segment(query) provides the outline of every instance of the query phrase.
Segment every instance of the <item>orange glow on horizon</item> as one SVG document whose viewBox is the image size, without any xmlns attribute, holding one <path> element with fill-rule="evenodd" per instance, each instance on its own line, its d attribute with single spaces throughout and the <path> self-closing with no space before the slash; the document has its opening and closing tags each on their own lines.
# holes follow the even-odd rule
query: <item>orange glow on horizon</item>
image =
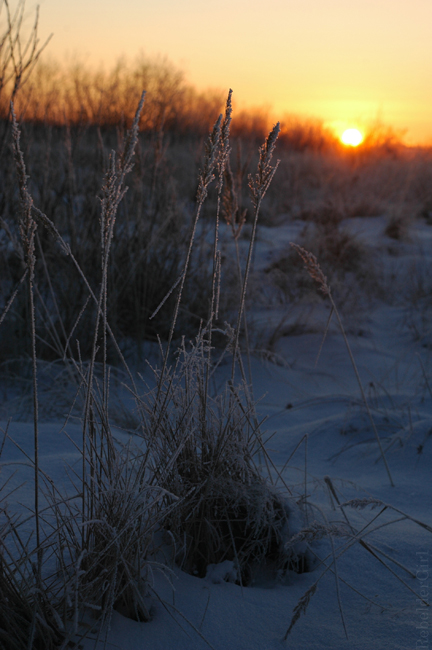
<svg viewBox="0 0 432 650">
<path fill-rule="evenodd" d="M 320 120 L 327 125 L 344 121 L 345 130 L 353 125 L 368 134 L 368 125 L 377 121 L 404 135 L 403 140 L 409 145 L 432 144 L 432 58 L 430 54 L 430 26 L 432 22 L 432 3 L 425 0 L 376 0 L 372 2 L 305 0 L 288 3 L 281 0 L 270 0 L 265 5 L 244 0 L 220 0 L 217 12 L 212 3 L 197 0 L 124 0 L 121 5 L 113 0 L 76 0 L 72 3 L 41 0 L 40 37 L 42 42 L 51 32 L 55 35 L 44 54 L 48 60 L 73 61 L 75 57 L 91 67 L 111 69 L 121 57 L 132 61 L 138 54 L 165 56 L 183 72 L 186 80 L 201 93 L 211 88 L 227 92 L 231 86 L 239 108 L 271 107 L 272 118 L 280 119 L 285 113 Z M 333 132 L 339 139 L 344 129 L 332 127 Z M 272 26 L 263 31 L 263 23 Z"/>
</svg>

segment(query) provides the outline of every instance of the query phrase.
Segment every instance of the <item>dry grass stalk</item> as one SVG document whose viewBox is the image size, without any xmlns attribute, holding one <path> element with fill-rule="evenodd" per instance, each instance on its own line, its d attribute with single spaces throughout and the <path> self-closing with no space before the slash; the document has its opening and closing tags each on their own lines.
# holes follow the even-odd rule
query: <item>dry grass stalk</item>
<svg viewBox="0 0 432 650">
<path fill-rule="evenodd" d="M 407 589 L 426 604 L 425 600 L 381 558 L 385 557 L 413 577 L 411 572 L 405 567 L 379 549 L 364 541 L 364 537 L 378 528 L 371 529 L 371 525 L 389 508 L 403 515 L 403 519 L 407 518 L 432 533 L 431 528 L 425 524 L 410 517 L 401 511 L 385 504 L 376 499 L 355 499 L 340 505 L 329 476 L 324 480 L 330 488 L 344 516 L 350 532 L 342 535 L 336 529 L 332 526 L 318 524 L 317 532 L 314 525 L 310 530 L 305 528 L 305 535 L 312 541 L 315 534 L 318 540 L 323 532 L 328 531 L 332 548 L 331 552 L 324 558 L 319 561 L 325 568 L 315 584 L 316 586 L 326 573 L 330 570 L 335 574 L 339 606 L 344 627 L 346 634 L 346 628 L 341 605 L 338 582 L 339 578 L 336 565 L 337 561 L 349 548 L 358 543 L 382 565 Z M 369 505 L 373 508 L 378 505 L 382 506 L 380 511 L 357 532 L 349 522 L 343 509 L 353 503 L 355 507 L 361 508 Z M 345 536 L 349 538 L 347 542 L 339 548 L 337 555 L 332 541 L 334 536 Z M 332 556 L 331 564 L 325 564 Z M 284 638 L 288 636 L 288 630 Z M 348 586 L 356 591 L 352 586 Z M 340 579 L 347 584 L 345 580 Z"/>
<path fill-rule="evenodd" d="M 5 318 L 13 303 L 20 289 L 28 274 L 29 270 L 30 269 L 26 268 L 21 278 L 14 289 L 11 296 L 5 306 L 0 319 L 0 326 Z"/>
<path fill-rule="evenodd" d="M 349 530 L 339 524 L 334 524 L 314 522 L 291 539 L 288 543 L 288 545 L 294 544 L 299 541 L 306 541 L 310 543 L 314 541 L 318 541 L 326 537 L 330 538 L 331 548 L 331 552 L 323 559 L 320 558 L 320 564 L 325 567 L 318 579 L 313 583 L 299 600 L 294 610 L 293 616 L 289 627 L 283 638 L 285 642 L 293 627 L 299 619 L 301 614 L 306 612 L 307 607 L 320 581 L 329 570 L 335 574 L 337 596 L 342 622 L 346 637 L 348 637 L 341 601 L 339 589 L 339 577 L 337 567 L 337 559 L 343 555 L 351 546 L 358 542 L 365 547 L 367 546 L 364 542 L 362 538 L 367 532 L 367 528 L 384 512 L 385 508 L 369 522 L 359 531 L 354 531 L 347 520 Z M 348 537 L 348 541 L 339 549 L 337 555 L 333 541 L 334 537 Z M 398 575 L 375 554 L 373 554 L 389 571 L 409 589 L 412 590 Z M 325 564 L 331 557 L 332 559 L 331 564 Z M 346 581 L 342 580 L 347 585 Z"/>
<path fill-rule="evenodd" d="M 125 186 L 125 178 L 132 168 L 132 162 L 138 137 L 139 118 L 143 107 L 145 93 L 143 91 L 131 128 L 126 137 L 123 152 L 117 166 L 115 152 L 111 153 L 109 169 L 106 174 L 104 185 L 102 189 L 101 212 L 101 220 L 102 279 L 98 302 L 91 360 L 88 373 L 87 392 L 84 412 L 83 429 L 83 477 L 83 511 L 82 516 L 84 521 L 87 515 L 84 510 L 86 500 L 85 495 L 87 464 L 86 454 L 88 429 L 92 426 L 90 419 L 92 409 L 93 393 L 93 377 L 98 345 L 100 315 L 102 312 L 103 322 L 103 398 L 105 412 L 107 412 L 108 402 L 108 388 L 106 364 L 107 301 L 107 281 L 109 254 L 114 233 L 114 228 L 119 205 L 127 190 Z M 87 532 L 83 529 L 83 535 Z"/>
<path fill-rule="evenodd" d="M 376 557 L 380 555 L 402 569 L 414 578 L 415 576 L 410 570 L 382 550 L 370 543 L 366 543 L 362 538 L 358 541 L 362 547 L 369 552 L 372 556 Z M 341 510 L 347 525 L 348 525 L 353 534 L 357 534 L 356 530 L 349 520 L 344 508 L 344 504 L 341 505 L 340 501 L 330 477 L 326 476 L 324 480 L 329 490 L 337 505 Z M 354 507 L 362 509 L 370 505 L 372 510 L 379 506 L 383 506 L 382 512 L 384 512 L 386 508 L 382 501 L 370 497 L 362 499 L 356 499 L 350 502 L 357 504 Z"/>
<path fill-rule="evenodd" d="M 231 381 L 234 381 L 237 352 L 239 343 L 240 330 L 245 302 L 248 280 L 250 269 L 258 219 L 261 203 L 269 187 L 278 166 L 279 160 L 273 168 L 271 162 L 278 135 L 280 131 L 280 124 L 277 123 L 268 136 L 264 145 L 260 148 L 258 166 L 258 170 L 254 178 L 250 175 L 249 180 L 250 195 L 254 208 L 253 228 L 251 236 L 242 289 L 237 319 L 231 375 Z"/>
<path fill-rule="evenodd" d="M 327 279 L 320 267 L 316 257 L 312 253 L 297 245 L 298 244 L 291 243 L 290 245 L 295 249 L 303 261 L 306 269 L 312 279 L 316 281 L 323 294 L 330 296 L 331 294 L 330 288 L 327 282 Z"/>
<path fill-rule="evenodd" d="M 37 225 L 32 215 L 33 201 L 28 190 L 26 169 L 23 156 L 20 147 L 20 134 L 12 104 L 11 103 L 12 122 L 13 150 L 17 173 L 20 197 L 21 218 L 19 224 L 23 254 L 22 261 L 28 272 L 28 294 L 31 336 L 31 346 L 33 386 L 33 416 L 34 438 L 34 480 L 35 484 L 34 497 L 36 536 L 36 542 L 38 550 L 38 574 L 40 578 L 42 564 L 42 556 L 40 550 L 39 494 L 39 437 L 38 404 L 37 367 L 36 340 L 34 290 L 33 284 L 36 259 L 35 254 L 35 236 Z"/>
<path fill-rule="evenodd" d="M 234 240 L 237 241 L 240 235 L 246 219 L 247 209 L 240 210 L 238 202 L 238 192 L 229 160 L 228 158 L 225 170 L 225 181 L 222 205 L 224 218 L 228 226 L 230 226 Z"/>
<path fill-rule="evenodd" d="M 296 623 L 300 619 L 301 614 L 305 614 L 311 599 L 314 594 L 315 594 L 318 582 L 318 581 L 311 586 L 299 600 L 297 604 L 294 609 L 293 616 L 290 625 L 287 630 L 283 638 L 283 641 L 286 641 L 289 634 Z"/>
<path fill-rule="evenodd" d="M 280 132 L 280 123 L 278 122 L 269 134 L 265 143 L 260 147 L 259 154 L 258 168 L 255 177 L 249 174 L 249 185 L 251 197 L 255 209 L 258 209 L 260 204 L 266 193 L 270 185 L 279 163 L 279 160 L 273 168 L 271 162 L 276 144 L 277 139 Z"/>
<path fill-rule="evenodd" d="M 217 187 L 217 204 L 215 220 L 213 251 L 213 263 L 211 297 L 209 311 L 207 328 L 208 332 L 207 338 L 208 342 L 208 365 L 206 371 L 206 384 L 204 410 L 206 409 L 211 360 L 211 351 L 213 320 L 217 315 L 219 307 L 220 283 L 221 272 L 220 265 L 219 234 L 219 225 L 223 186 L 225 170 L 229 164 L 230 146 L 229 138 L 232 115 L 232 90 L 230 89 L 228 94 L 225 111 L 225 114 L 220 133 L 219 147 L 217 165 L 218 182 Z"/>
<path fill-rule="evenodd" d="M 205 146 L 205 154 L 202 171 L 200 170 L 197 194 L 197 202 L 192 233 L 190 239 L 183 271 L 169 334 L 162 370 L 158 387 L 158 394 L 159 396 L 164 378 L 170 352 L 170 348 L 178 316 L 184 285 L 189 265 L 198 222 L 201 212 L 203 206 L 208 193 L 208 188 L 210 184 L 215 178 L 214 173 L 215 166 L 221 162 L 220 154 L 221 140 L 222 114 L 220 114 L 213 127 Z M 230 92 L 227 104 L 227 112 L 224 126 L 225 130 L 224 137 L 228 137 L 231 114 L 231 90 Z"/>
<path fill-rule="evenodd" d="M 340 525 L 334 524 L 322 524 L 318 521 L 314 521 L 290 539 L 285 545 L 288 548 L 300 542 L 306 541 L 309 542 L 317 541 L 330 536 L 333 537 L 350 537 L 352 536 L 350 531 Z"/>
<path fill-rule="evenodd" d="M 365 498 L 357 499 L 353 499 L 340 505 L 341 508 L 347 507 L 351 507 L 357 509 L 363 509 L 370 506 L 372 510 L 380 506 L 386 506 L 381 500 L 371 497 L 367 497 Z"/>
<path fill-rule="evenodd" d="M 65 628 L 66 619 L 60 615 L 62 611 L 55 592 L 42 576 L 34 559 L 35 551 L 30 549 L 30 540 L 21 535 L 19 517 L 10 516 L 6 508 L 1 505 L 0 510 L 0 649 L 5 650 L 21 650 L 26 647 L 35 650 L 64 650 L 72 638 Z M 2 502 L 12 494 L 4 495 L 7 482 L 0 487 L 2 494 Z M 39 549 L 36 550 L 39 560 Z M 6 429 L 3 443 L 7 435 Z M 3 449 L 2 443 L 0 455 Z"/>
<path fill-rule="evenodd" d="M 377 499 L 369 498 L 363 499 L 354 499 L 347 502 L 341 504 L 341 508 L 346 507 L 352 507 L 361 509 L 370 506 L 374 509 L 375 507 L 382 506 L 384 510 L 388 508 L 396 512 L 401 515 L 405 518 L 409 520 L 423 528 L 432 534 L 432 527 L 417 519 L 409 515 L 403 511 L 396 507 L 389 504 L 384 503 Z"/>
<path fill-rule="evenodd" d="M 336 315 L 340 329 L 344 339 L 347 349 L 356 377 L 367 413 L 384 463 L 391 486 L 394 487 L 394 484 L 377 429 L 371 413 L 369 405 L 357 367 L 356 363 L 351 350 L 339 313 L 332 296 L 330 288 L 315 256 L 298 245 L 291 243 L 291 245 L 298 253 L 304 262 L 305 267 L 312 279 L 317 282 L 321 290 L 330 300 L 332 309 Z"/>
<path fill-rule="evenodd" d="M 240 210 L 238 202 L 239 187 L 236 186 L 228 157 L 225 172 L 225 182 L 222 205 L 224 218 L 228 226 L 230 226 L 235 245 L 238 281 L 241 292 L 242 282 L 242 274 L 240 260 L 239 244 L 238 241 L 243 227 L 246 221 L 247 209 Z M 249 380 L 252 387 L 252 378 L 250 358 L 250 353 L 249 338 L 247 322 L 246 305 L 243 310 L 243 317 L 248 364 L 249 376 Z"/>
</svg>

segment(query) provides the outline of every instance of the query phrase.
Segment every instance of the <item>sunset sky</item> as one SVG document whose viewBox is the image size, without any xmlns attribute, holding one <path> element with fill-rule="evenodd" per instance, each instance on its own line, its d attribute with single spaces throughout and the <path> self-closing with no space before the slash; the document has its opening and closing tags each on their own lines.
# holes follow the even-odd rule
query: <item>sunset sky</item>
<svg viewBox="0 0 432 650">
<path fill-rule="evenodd" d="M 411 144 L 432 144 L 432 0 L 261 0 L 96 0 L 40 0 L 40 37 L 55 33 L 45 56 L 61 60 L 76 58 L 89 64 L 111 66 L 122 54 L 132 61 L 139 53 L 165 56 L 185 72 L 188 81 L 200 88 L 233 88 L 238 106 L 270 106 L 276 117 L 289 113 L 320 118 L 340 132 L 343 127 L 364 125 L 378 119 L 393 128 L 406 130 L 406 141 Z M 27 7 L 30 12 L 36 6 L 28 2 Z"/>
</svg>

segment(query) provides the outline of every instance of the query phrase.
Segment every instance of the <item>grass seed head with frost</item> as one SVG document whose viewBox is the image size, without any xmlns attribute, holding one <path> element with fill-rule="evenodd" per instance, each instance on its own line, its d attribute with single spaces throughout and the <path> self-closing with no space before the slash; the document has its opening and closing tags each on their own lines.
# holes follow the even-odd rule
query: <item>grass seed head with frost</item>
<svg viewBox="0 0 432 650">
<path fill-rule="evenodd" d="M 146 92 L 143 91 L 130 129 L 127 134 L 120 160 L 120 167 L 125 175 L 131 172 L 133 167 L 132 160 L 135 155 L 135 151 L 138 140 L 139 126 L 140 119 L 144 103 Z"/>
<path fill-rule="evenodd" d="M 220 114 L 214 125 L 211 133 L 205 145 L 205 151 L 204 164 L 199 176 L 199 181 L 197 195 L 197 201 L 199 205 L 203 204 L 207 196 L 209 184 L 214 180 L 214 169 L 217 162 L 220 148 L 221 129 L 222 121 L 222 114 Z"/>
<path fill-rule="evenodd" d="M 231 119 L 232 119 L 232 91 L 230 88 L 226 104 L 225 114 L 220 133 L 220 146 L 217 167 L 218 165 L 219 184 L 221 184 L 223 180 L 225 167 L 229 162 L 230 148 L 229 143 Z"/>
<path fill-rule="evenodd" d="M 331 292 L 327 280 L 327 278 L 322 271 L 317 259 L 312 253 L 307 251 L 303 248 L 292 242 L 290 244 L 297 252 L 303 261 L 306 269 L 308 272 L 311 278 L 317 282 L 321 291 L 326 295 L 330 296 Z"/>
<path fill-rule="evenodd" d="M 288 548 L 302 541 L 310 542 L 317 541 L 324 538 L 331 537 L 344 537 L 351 536 L 351 532 L 341 525 L 333 524 L 321 524 L 320 522 L 314 521 L 310 525 L 303 529 L 288 541 L 285 546 Z"/>
<path fill-rule="evenodd" d="M 311 599 L 315 593 L 317 586 L 316 581 L 306 592 L 299 600 L 296 606 L 295 605 L 293 616 L 289 627 L 287 630 L 283 639 L 285 641 L 296 623 L 299 619 L 301 615 L 306 613 L 309 604 Z"/>
<path fill-rule="evenodd" d="M 370 506 L 372 510 L 378 507 L 385 507 L 385 504 L 381 500 L 371 497 L 367 497 L 365 498 L 357 499 L 353 499 L 344 503 L 340 505 L 340 508 L 349 507 L 356 509 L 363 509 Z"/>
<path fill-rule="evenodd" d="M 259 154 L 258 170 L 255 176 L 249 175 L 249 185 L 252 203 L 256 209 L 264 196 L 270 184 L 279 163 L 279 160 L 273 168 L 271 165 L 271 160 L 273 155 L 280 129 L 280 123 L 278 122 L 269 134 L 265 143 L 260 147 Z"/>
<path fill-rule="evenodd" d="M 203 331 L 189 351 L 184 346 L 175 369 L 167 372 L 157 405 L 148 404 L 148 412 L 153 415 L 147 421 L 148 439 L 153 442 L 158 482 L 163 488 L 179 497 L 178 505 L 166 520 L 166 525 L 181 551 L 178 555 L 183 566 L 192 573 L 204 577 L 208 565 L 230 560 L 237 565 L 240 581 L 247 581 L 251 564 L 263 562 L 270 554 L 279 552 L 289 513 L 284 503 L 261 475 L 255 460 L 257 448 L 256 431 L 251 421 L 250 405 L 242 404 L 240 394 L 234 400 L 229 386 L 216 397 L 205 395 L 206 383 L 207 350 Z"/>
</svg>

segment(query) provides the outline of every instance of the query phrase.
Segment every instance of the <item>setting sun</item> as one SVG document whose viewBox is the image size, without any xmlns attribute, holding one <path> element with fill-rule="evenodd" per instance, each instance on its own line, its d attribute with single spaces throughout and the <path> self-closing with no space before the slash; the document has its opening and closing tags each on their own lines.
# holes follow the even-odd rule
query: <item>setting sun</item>
<svg viewBox="0 0 432 650">
<path fill-rule="evenodd" d="M 363 140 L 363 136 L 359 129 L 351 128 L 344 131 L 341 137 L 342 143 L 346 145 L 355 147 L 359 145 Z"/>
</svg>

